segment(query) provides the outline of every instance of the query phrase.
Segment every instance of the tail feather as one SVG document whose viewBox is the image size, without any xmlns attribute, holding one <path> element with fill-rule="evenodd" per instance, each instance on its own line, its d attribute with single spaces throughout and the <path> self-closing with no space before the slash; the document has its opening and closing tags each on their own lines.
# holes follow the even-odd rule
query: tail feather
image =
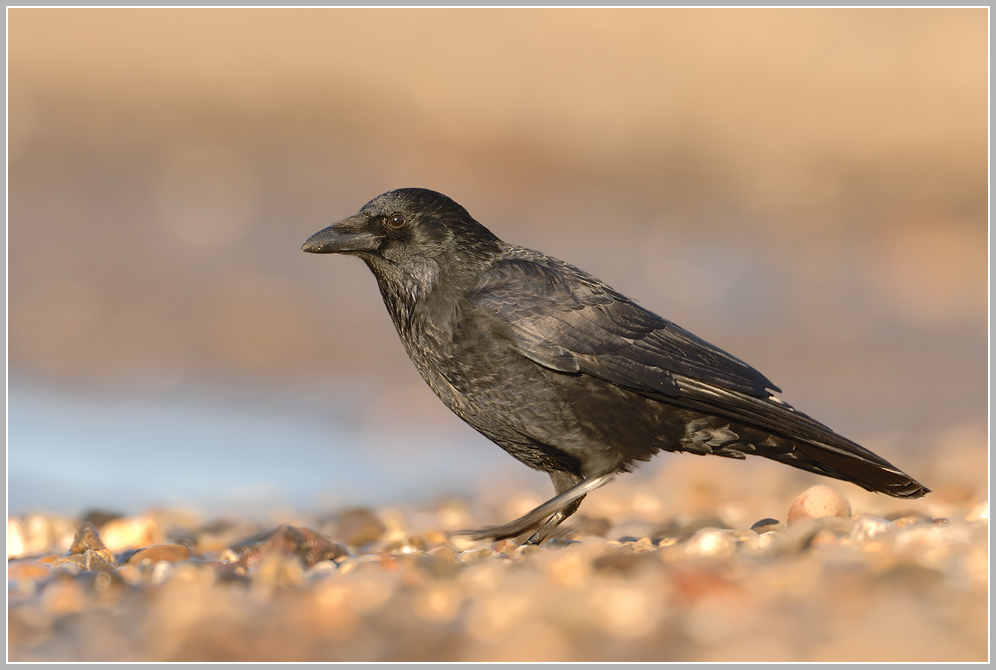
<svg viewBox="0 0 996 670">
<path fill-rule="evenodd" d="M 923 497 L 929 490 L 905 473 L 881 458 L 871 462 L 862 455 L 843 451 L 838 447 L 817 443 L 796 442 L 796 449 L 788 454 L 768 454 L 759 448 L 758 454 L 791 466 L 855 484 L 870 491 L 883 493 L 893 497 L 913 499 Z"/>
<path fill-rule="evenodd" d="M 704 443 L 709 445 L 709 453 L 742 459 L 745 454 L 756 454 L 800 469 L 853 483 L 866 489 L 899 498 L 919 498 L 929 492 L 927 488 L 881 457 L 842 436 L 778 399 L 756 397 L 714 386 L 700 381 L 682 377 L 679 381 L 681 397 L 670 401 L 709 416 L 711 425 L 705 431 L 698 425 L 696 435 L 704 432 L 709 440 L 695 439 L 694 447 L 685 440 L 682 448 L 691 451 L 700 451 Z M 716 444 L 716 435 L 730 435 L 726 443 Z"/>
</svg>

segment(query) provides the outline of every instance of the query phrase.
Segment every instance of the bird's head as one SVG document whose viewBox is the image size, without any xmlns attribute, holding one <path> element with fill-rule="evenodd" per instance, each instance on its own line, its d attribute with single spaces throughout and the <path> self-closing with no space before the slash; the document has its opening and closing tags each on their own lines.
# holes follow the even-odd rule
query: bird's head
<svg viewBox="0 0 996 670">
<path fill-rule="evenodd" d="M 462 252 L 472 252 L 475 247 L 492 247 L 501 242 L 485 228 L 476 222 L 463 207 L 444 195 L 430 190 L 415 188 L 404 188 L 384 193 L 364 205 L 357 214 L 333 224 L 311 236 L 303 245 L 302 251 L 313 253 L 340 253 L 361 256 L 375 271 L 382 266 L 403 267 L 410 264 L 420 265 L 443 254 L 460 256 Z"/>
</svg>

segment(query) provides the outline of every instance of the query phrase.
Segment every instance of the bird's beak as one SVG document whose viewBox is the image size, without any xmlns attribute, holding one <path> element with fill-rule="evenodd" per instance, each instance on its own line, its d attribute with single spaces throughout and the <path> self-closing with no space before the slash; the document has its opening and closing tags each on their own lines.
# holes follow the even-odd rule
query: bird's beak
<svg viewBox="0 0 996 670">
<path fill-rule="evenodd" d="M 336 223 L 316 233 L 307 239 L 302 247 L 302 251 L 312 253 L 338 253 L 375 250 L 380 247 L 382 240 L 380 236 L 366 230 L 367 218 L 360 216 L 354 216 Z"/>
</svg>

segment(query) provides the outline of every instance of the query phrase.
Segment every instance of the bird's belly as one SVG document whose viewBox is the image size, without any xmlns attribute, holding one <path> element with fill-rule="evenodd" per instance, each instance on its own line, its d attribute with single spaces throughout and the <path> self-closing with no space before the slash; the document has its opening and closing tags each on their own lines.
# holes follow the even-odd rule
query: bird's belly
<svg viewBox="0 0 996 670">
<path fill-rule="evenodd" d="M 490 348 L 486 357 L 466 348 L 449 356 L 436 365 L 416 365 L 436 394 L 457 414 L 473 427 L 529 466 L 543 470 L 576 468 L 556 467 L 556 451 L 564 455 L 563 463 L 576 463 L 577 474 L 588 477 L 626 469 L 636 460 L 645 460 L 666 446 L 667 411 L 661 404 L 628 390 L 587 375 L 556 372 L 524 358 L 515 351 Z"/>
</svg>

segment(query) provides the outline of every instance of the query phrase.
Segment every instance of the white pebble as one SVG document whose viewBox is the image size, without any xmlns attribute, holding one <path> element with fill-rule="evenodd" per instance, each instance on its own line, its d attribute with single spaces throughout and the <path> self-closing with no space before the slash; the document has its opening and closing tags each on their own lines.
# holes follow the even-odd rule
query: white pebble
<svg viewBox="0 0 996 670">
<path fill-rule="evenodd" d="M 846 498 L 834 489 L 824 485 L 818 485 L 809 488 L 794 500 L 788 513 L 787 524 L 791 525 L 803 520 L 826 517 L 835 517 L 849 518 L 851 514 L 850 506 Z"/>
<path fill-rule="evenodd" d="M 724 558 L 731 556 L 735 553 L 737 541 L 731 531 L 712 528 L 703 528 L 694 534 L 685 545 L 684 549 L 686 556 L 699 557 Z"/>
<path fill-rule="evenodd" d="M 850 540 L 858 545 L 864 545 L 874 538 L 890 532 L 895 529 L 893 524 L 885 519 L 869 515 L 863 515 L 856 518 L 850 533 Z"/>
</svg>

